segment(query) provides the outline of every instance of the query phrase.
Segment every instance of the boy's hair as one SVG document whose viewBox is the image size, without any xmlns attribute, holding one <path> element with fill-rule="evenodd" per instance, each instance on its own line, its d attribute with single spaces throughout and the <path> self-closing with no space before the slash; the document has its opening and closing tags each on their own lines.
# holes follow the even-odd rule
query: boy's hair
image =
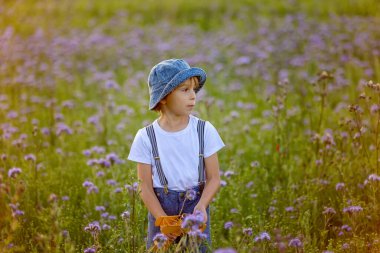
<svg viewBox="0 0 380 253">
<path fill-rule="evenodd" d="M 195 82 L 195 90 L 197 90 L 198 89 L 200 85 L 199 78 L 196 76 L 192 76 L 194 77 L 191 77 L 184 81 L 191 80 L 193 82 Z M 159 102 L 152 110 L 156 111 L 157 112 L 161 112 L 162 108 L 161 110 L 161 103 Z M 181 83 L 178 87 L 174 88 L 177 89 L 179 86 L 180 88 Z M 164 99 L 167 97 L 165 96 L 163 99 Z M 168 94 L 169 95 L 171 92 Z"/>
</svg>

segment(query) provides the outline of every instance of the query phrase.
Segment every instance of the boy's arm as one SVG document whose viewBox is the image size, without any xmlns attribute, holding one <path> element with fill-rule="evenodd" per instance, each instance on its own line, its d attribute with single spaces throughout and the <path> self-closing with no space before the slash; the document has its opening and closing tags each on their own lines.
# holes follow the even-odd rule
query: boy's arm
<svg viewBox="0 0 380 253">
<path fill-rule="evenodd" d="M 218 157 L 217 153 L 216 153 L 206 158 L 205 157 L 205 161 L 206 183 L 201 198 L 198 203 L 194 209 L 195 212 L 195 210 L 199 210 L 203 213 L 205 218 L 205 222 L 206 222 L 208 218 L 206 213 L 206 209 L 209 204 L 215 195 L 218 191 L 220 187 L 220 183 L 219 164 Z"/>
<path fill-rule="evenodd" d="M 140 196 L 142 199 L 145 205 L 151 213 L 156 219 L 161 216 L 166 216 L 166 213 L 164 211 L 153 190 L 153 183 L 152 178 L 151 165 L 150 164 L 138 163 L 137 166 L 138 174 L 138 178 L 140 182 Z"/>
</svg>

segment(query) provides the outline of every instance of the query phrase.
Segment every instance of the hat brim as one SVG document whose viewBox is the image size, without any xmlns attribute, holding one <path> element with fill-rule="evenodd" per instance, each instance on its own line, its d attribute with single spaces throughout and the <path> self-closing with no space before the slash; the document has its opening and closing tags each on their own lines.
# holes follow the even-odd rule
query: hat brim
<svg viewBox="0 0 380 253">
<path fill-rule="evenodd" d="M 195 90 L 196 94 L 203 86 L 205 82 L 207 77 L 205 71 L 200 68 L 193 67 L 182 71 L 178 73 L 168 82 L 158 98 L 153 101 L 150 101 L 149 110 L 153 110 L 161 100 L 182 83 L 188 79 L 192 77 L 199 77 L 199 87 Z"/>
</svg>

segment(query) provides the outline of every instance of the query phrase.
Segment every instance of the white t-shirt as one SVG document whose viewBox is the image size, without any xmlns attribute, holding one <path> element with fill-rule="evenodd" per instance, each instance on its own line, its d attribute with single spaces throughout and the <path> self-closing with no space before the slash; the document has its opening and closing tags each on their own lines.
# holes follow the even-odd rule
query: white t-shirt
<svg viewBox="0 0 380 253">
<path fill-rule="evenodd" d="M 153 123 L 161 165 L 164 173 L 168 181 L 168 188 L 172 190 L 182 191 L 198 184 L 199 145 L 197 129 L 198 118 L 190 114 L 188 124 L 186 128 L 176 132 L 168 132 L 162 129 L 156 119 Z M 128 160 L 140 163 L 149 164 L 152 166 L 153 187 L 163 187 L 160 182 L 153 157 L 151 144 L 145 128 L 141 128 L 137 133 L 131 147 Z M 225 146 L 222 140 L 214 126 L 210 122 L 206 121 L 205 127 L 204 152 L 204 157 L 207 158 L 215 153 Z"/>
</svg>

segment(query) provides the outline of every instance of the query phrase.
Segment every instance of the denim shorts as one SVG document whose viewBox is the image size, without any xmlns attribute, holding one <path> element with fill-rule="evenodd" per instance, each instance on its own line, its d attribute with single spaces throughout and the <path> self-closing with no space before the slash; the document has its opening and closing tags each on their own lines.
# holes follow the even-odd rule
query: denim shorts
<svg viewBox="0 0 380 253">
<path fill-rule="evenodd" d="M 192 214 L 195 206 L 199 201 L 202 193 L 199 186 L 191 188 L 196 192 L 196 196 L 193 200 L 185 199 L 186 191 L 178 191 L 168 190 L 168 194 L 164 192 L 164 188 L 154 188 L 157 197 L 163 209 L 167 215 L 178 215 L 183 205 L 182 213 L 187 213 Z M 156 234 L 160 232 L 160 227 L 157 227 L 154 225 L 156 220 L 153 215 L 149 212 L 148 215 L 148 226 L 147 249 L 149 249 L 153 244 L 153 239 Z M 210 227 L 210 223 L 209 206 L 206 210 L 208 218 L 206 224 L 206 228 L 203 233 L 207 236 L 207 243 L 202 244 L 200 248 L 200 252 L 207 252 L 207 248 L 211 246 Z"/>
</svg>

